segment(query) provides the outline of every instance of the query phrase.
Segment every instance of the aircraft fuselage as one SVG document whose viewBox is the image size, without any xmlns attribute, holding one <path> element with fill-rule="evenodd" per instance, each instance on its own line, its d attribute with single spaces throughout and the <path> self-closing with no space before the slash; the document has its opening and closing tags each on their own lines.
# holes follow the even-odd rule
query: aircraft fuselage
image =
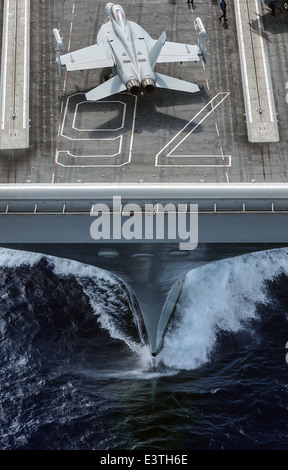
<svg viewBox="0 0 288 470">
<path fill-rule="evenodd" d="M 153 45 L 153 41 L 145 30 L 135 23 L 127 20 L 123 8 L 119 5 L 108 3 L 106 6 L 106 13 L 110 20 L 101 27 L 98 34 L 97 39 L 98 44 L 102 43 L 106 49 L 108 55 L 112 56 L 116 68 L 116 72 L 126 86 L 128 91 L 134 94 L 138 94 L 142 90 L 148 92 L 152 92 L 155 87 L 155 75 L 149 57 L 148 46 Z M 152 42 L 146 45 L 147 40 Z"/>
</svg>

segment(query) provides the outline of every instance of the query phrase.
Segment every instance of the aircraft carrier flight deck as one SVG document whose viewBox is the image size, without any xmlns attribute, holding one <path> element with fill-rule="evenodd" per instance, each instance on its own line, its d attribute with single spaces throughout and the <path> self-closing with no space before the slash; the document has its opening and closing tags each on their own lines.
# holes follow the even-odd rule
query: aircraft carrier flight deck
<svg viewBox="0 0 288 470">
<path fill-rule="evenodd" d="M 64 72 L 59 76 L 55 56 L 56 46 L 52 28 L 59 29 L 64 45 L 62 54 L 94 44 L 100 27 L 105 18 L 105 0 L 64 0 L 60 1 L 29 0 L 30 49 L 28 121 L 29 143 L 26 148 L 9 148 L 2 131 L 0 155 L 0 183 L 156 183 L 282 183 L 287 181 L 288 155 L 288 10 L 273 16 L 265 3 L 241 0 L 238 14 L 233 0 L 227 1 L 227 23 L 219 22 L 221 11 L 217 0 L 195 1 L 193 8 L 183 0 L 174 2 L 156 0 L 127 2 L 119 2 L 125 10 L 127 18 L 139 24 L 156 40 L 164 30 L 169 41 L 197 44 L 198 32 L 195 26 L 195 18 L 200 17 L 206 30 L 207 62 L 164 64 L 156 65 L 156 71 L 197 84 L 201 91 L 193 94 L 157 88 L 151 95 L 136 96 L 123 92 L 95 102 L 85 100 L 85 93 L 102 82 L 110 72 L 106 69 Z M 248 117 L 249 110 L 256 115 L 259 137 L 249 139 L 249 131 L 253 132 L 254 118 Z M 18 137 L 17 129 L 10 137 L 15 144 Z M 0 3 L 0 18 L 4 16 L 4 2 Z M 6 40 L 1 29 L 1 49 Z M 264 60 L 263 72 L 258 62 Z M 19 6 L 15 1 L 15 18 Z M 268 103 L 262 87 L 268 92 Z M 15 113 L 20 113 L 16 100 Z M 269 113 L 269 126 L 264 113 Z M 253 84 L 248 81 L 254 73 Z M 17 75 L 17 58 L 14 65 Z M 7 72 L 9 82 L 12 73 Z M 15 122 L 15 115 L 9 119 Z M 245 78 L 247 88 L 245 96 Z"/>
</svg>

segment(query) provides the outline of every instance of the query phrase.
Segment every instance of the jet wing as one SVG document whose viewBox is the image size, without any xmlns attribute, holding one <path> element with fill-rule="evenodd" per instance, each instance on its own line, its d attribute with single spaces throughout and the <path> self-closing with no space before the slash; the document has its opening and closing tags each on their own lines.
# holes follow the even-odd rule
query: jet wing
<svg viewBox="0 0 288 470">
<path fill-rule="evenodd" d="M 199 54 L 203 54 L 202 53 L 198 46 L 194 45 L 185 44 L 181 43 L 169 42 L 166 41 L 161 51 L 157 60 L 157 63 L 179 62 L 192 61 L 199 61 Z"/>
<path fill-rule="evenodd" d="M 106 52 L 103 46 L 95 44 L 85 48 L 72 52 L 60 56 L 61 64 L 66 66 L 67 71 L 80 70 L 90 69 L 97 68 L 112 67 L 114 64 L 112 57 L 107 56 Z"/>
</svg>

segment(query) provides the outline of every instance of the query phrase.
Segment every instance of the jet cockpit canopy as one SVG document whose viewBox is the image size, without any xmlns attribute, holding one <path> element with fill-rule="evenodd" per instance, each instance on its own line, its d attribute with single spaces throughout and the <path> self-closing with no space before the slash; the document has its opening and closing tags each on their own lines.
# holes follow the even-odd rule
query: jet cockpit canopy
<svg viewBox="0 0 288 470">
<path fill-rule="evenodd" d="M 126 26 L 127 22 L 127 20 L 124 12 L 121 6 L 117 5 L 114 5 L 111 10 L 112 15 L 117 24 L 121 27 L 122 27 Z"/>
</svg>

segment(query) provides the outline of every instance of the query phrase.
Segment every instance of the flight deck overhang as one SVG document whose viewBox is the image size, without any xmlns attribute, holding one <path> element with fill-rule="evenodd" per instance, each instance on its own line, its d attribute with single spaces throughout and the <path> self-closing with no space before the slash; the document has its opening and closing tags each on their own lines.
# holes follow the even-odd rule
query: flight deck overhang
<svg viewBox="0 0 288 470">
<path fill-rule="evenodd" d="M 258 0 L 253 0 L 250 5 L 242 0 L 235 0 L 234 2 L 240 60 L 244 101 L 246 114 L 246 121 L 248 137 L 249 142 L 256 143 L 279 142 L 279 136 L 277 115 L 274 102 L 274 97 L 269 65 L 264 38 L 264 31 L 261 14 L 261 6 Z"/>
<path fill-rule="evenodd" d="M 145 183 L 128 184 L 124 183 L 98 184 L 68 184 L 0 184 L 0 214 L 23 212 L 33 213 L 48 212 L 64 213 L 69 212 L 90 213 L 94 204 L 102 202 L 113 208 L 113 198 L 121 197 L 121 204 L 136 203 L 143 208 L 145 204 L 175 203 L 198 204 L 199 212 L 221 212 L 225 211 L 246 212 L 250 211 L 271 212 L 282 211 L 288 214 L 288 183 L 253 183 L 223 184 L 219 183 L 211 184 L 180 184 L 165 183 L 161 184 Z"/>
<path fill-rule="evenodd" d="M 5 1 L 4 6 L 1 67 L 0 96 L 0 114 L 1 118 L 0 133 L 0 150 L 29 148 L 29 106 L 30 56 L 30 0 L 24 0 L 20 2 L 12 0 L 9 2 Z"/>
</svg>

